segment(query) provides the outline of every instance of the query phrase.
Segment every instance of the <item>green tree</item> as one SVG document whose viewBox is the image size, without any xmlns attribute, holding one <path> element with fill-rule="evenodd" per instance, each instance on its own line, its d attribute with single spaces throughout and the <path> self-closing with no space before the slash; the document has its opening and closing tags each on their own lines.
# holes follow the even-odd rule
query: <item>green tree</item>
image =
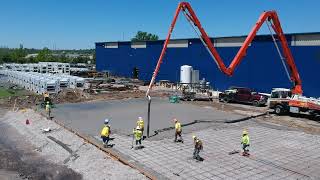
<svg viewBox="0 0 320 180">
<path fill-rule="evenodd" d="M 131 39 L 131 41 L 152 41 L 157 40 L 160 38 L 157 35 L 145 32 L 139 31 L 138 31 L 134 38 Z"/>
<path fill-rule="evenodd" d="M 11 55 L 11 59 L 13 62 L 20 63 L 24 63 L 25 61 L 24 59 L 27 54 L 25 49 L 24 49 L 22 44 L 20 44 L 18 49 L 14 49 L 12 53 L 9 55 Z"/>
<path fill-rule="evenodd" d="M 2 58 L 2 61 L 5 63 L 9 63 L 14 61 L 12 60 L 9 54 L 4 54 Z"/>
<path fill-rule="evenodd" d="M 46 47 L 44 48 L 40 51 L 39 52 L 36 58 L 36 61 L 41 62 L 45 62 L 50 61 L 54 58 L 52 58 L 52 54 L 50 50 Z"/>
</svg>

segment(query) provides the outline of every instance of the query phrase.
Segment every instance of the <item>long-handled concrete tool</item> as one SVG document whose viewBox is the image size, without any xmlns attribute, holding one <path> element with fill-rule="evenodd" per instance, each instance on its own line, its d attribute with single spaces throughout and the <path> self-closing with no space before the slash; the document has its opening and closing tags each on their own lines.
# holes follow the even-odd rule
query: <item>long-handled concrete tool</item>
<svg viewBox="0 0 320 180">
<path fill-rule="evenodd" d="M 131 150 L 134 146 L 134 133 L 132 136 L 132 143 Z"/>
</svg>

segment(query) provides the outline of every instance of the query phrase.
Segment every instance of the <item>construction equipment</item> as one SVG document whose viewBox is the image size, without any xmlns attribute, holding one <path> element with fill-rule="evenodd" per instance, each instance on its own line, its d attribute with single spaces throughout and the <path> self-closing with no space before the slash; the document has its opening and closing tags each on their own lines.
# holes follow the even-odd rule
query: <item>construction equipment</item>
<svg viewBox="0 0 320 180">
<path fill-rule="evenodd" d="M 273 109 L 276 114 L 280 115 L 288 113 L 303 114 L 311 115 L 312 118 L 319 120 L 320 118 L 320 99 L 312 98 L 308 98 L 300 95 L 294 94 L 288 89 L 282 88 L 274 88 L 271 93 L 271 97 L 268 100 L 268 105 L 270 109 Z"/>
<path fill-rule="evenodd" d="M 286 39 L 282 30 L 280 22 L 276 12 L 274 11 L 269 11 L 263 12 L 249 34 L 228 68 L 224 63 L 207 34 L 203 28 L 199 20 L 196 15 L 191 6 L 188 2 L 181 2 L 178 6 L 168 34 L 164 44 L 154 72 L 148 89 L 147 94 L 148 95 L 158 73 L 170 39 L 171 35 L 176 23 L 179 13 L 182 11 L 185 16 L 199 36 L 200 39 L 217 65 L 220 70 L 225 74 L 231 77 L 235 69 L 240 63 L 242 59 L 246 54 L 246 52 L 250 44 L 253 40 L 256 34 L 265 21 L 271 25 L 272 29 L 276 32 L 280 41 L 281 45 L 283 49 L 284 56 L 282 60 L 286 62 L 289 67 L 290 73 L 291 73 L 290 78 L 294 85 L 292 91 L 295 94 L 302 94 L 301 80 Z M 198 31 L 197 32 L 194 26 L 197 26 Z M 198 30 L 201 33 L 199 35 Z"/>
<path fill-rule="evenodd" d="M 288 45 L 286 38 L 284 34 L 276 11 L 266 11 L 261 14 L 258 20 L 247 37 L 236 55 L 229 66 L 227 68 L 222 59 L 217 51 L 214 46 L 211 40 L 202 26 L 191 6 L 188 2 L 180 2 L 177 8 L 166 39 L 152 77 L 146 95 L 148 97 L 156 78 L 163 60 L 169 41 L 179 15 L 181 11 L 182 12 L 196 33 L 211 56 L 214 60 L 221 72 L 222 72 L 228 76 L 232 76 L 233 73 L 245 55 L 248 48 L 251 42 L 252 42 L 258 31 L 265 22 L 267 24 L 278 53 L 285 69 L 289 79 L 293 84 L 291 91 L 296 99 L 287 99 L 289 106 L 293 106 L 299 108 L 306 108 L 302 105 L 306 103 L 300 100 L 301 95 L 303 91 L 302 88 L 302 82 L 300 78 L 298 70 L 296 66 L 291 52 Z M 277 37 L 280 42 L 282 49 L 283 57 L 282 55 L 272 31 L 273 30 L 277 35 Z"/>
</svg>

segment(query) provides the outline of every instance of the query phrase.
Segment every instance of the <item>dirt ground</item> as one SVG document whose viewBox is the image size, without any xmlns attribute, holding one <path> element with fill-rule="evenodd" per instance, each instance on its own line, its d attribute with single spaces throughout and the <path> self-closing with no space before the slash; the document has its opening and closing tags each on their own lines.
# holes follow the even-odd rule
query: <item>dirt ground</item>
<svg viewBox="0 0 320 180">
<path fill-rule="evenodd" d="M 54 104 L 73 103 L 86 102 L 90 101 L 113 100 L 121 99 L 136 98 L 141 98 L 145 97 L 145 92 L 140 90 L 118 91 L 112 91 L 104 93 L 96 94 L 90 94 L 77 89 L 73 90 L 65 90 L 60 93 L 56 95 L 52 95 L 51 98 Z M 14 108 L 12 107 L 21 108 L 30 108 L 35 106 L 40 105 L 43 100 L 43 96 L 34 94 L 28 94 L 30 95 L 18 96 L 14 96 L 6 98 L 0 99 L 0 108 Z M 170 93 L 162 92 L 153 92 L 152 95 L 154 97 L 166 97 Z"/>
<path fill-rule="evenodd" d="M 54 164 L 41 157 L 33 151 L 33 147 L 13 128 L 7 125 L 1 121 L 0 124 L 0 179 L 4 179 L 7 178 L 19 180 L 22 179 L 45 180 L 68 180 L 66 179 L 75 180 L 82 179 L 82 176 L 71 169 L 64 166 Z M 7 110 L 1 109 L 0 116 L 3 116 Z"/>
</svg>

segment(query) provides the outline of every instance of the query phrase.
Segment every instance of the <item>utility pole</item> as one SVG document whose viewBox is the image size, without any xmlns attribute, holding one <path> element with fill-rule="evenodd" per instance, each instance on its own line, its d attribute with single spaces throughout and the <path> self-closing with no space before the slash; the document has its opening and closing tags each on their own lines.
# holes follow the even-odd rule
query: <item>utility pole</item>
<svg viewBox="0 0 320 180">
<path fill-rule="evenodd" d="M 149 133 L 150 131 L 150 112 L 151 102 L 151 98 L 148 94 L 147 99 L 148 97 L 148 112 L 147 127 L 147 136 L 149 139 L 150 135 Z"/>
</svg>

